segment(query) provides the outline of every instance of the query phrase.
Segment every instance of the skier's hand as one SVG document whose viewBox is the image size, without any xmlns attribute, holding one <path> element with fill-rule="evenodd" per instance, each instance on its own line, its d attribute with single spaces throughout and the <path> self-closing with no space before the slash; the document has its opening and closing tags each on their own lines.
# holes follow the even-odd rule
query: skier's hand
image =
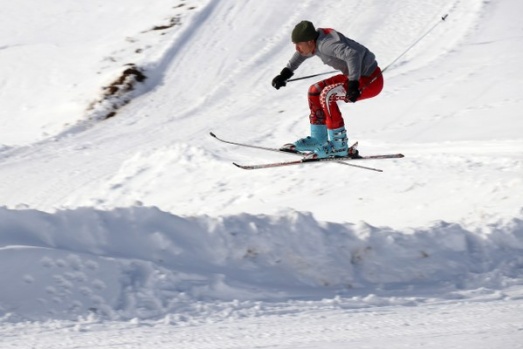
<svg viewBox="0 0 523 349">
<path fill-rule="evenodd" d="M 357 101 L 361 94 L 361 92 L 359 89 L 359 81 L 355 80 L 356 81 L 348 81 L 347 84 L 345 102 L 351 102 L 353 103 Z"/>
<path fill-rule="evenodd" d="M 289 68 L 285 67 L 280 73 L 279 75 L 275 77 L 272 81 L 272 86 L 277 89 L 286 86 L 286 82 L 289 78 L 293 76 L 293 73 Z"/>
</svg>

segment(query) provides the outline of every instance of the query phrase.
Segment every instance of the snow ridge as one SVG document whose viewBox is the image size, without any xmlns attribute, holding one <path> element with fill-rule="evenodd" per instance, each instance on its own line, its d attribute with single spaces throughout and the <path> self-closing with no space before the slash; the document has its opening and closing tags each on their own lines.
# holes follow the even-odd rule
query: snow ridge
<svg viewBox="0 0 523 349">
<path fill-rule="evenodd" d="M 5 319 L 75 319 L 93 312 L 100 316 L 112 319 L 157 318 L 186 307 L 193 308 L 189 305 L 202 300 L 209 302 L 256 301 L 272 302 L 304 299 L 317 300 L 338 295 L 360 297 L 360 301 L 353 301 L 352 306 L 361 307 L 370 302 L 376 305 L 390 304 L 391 299 L 413 299 L 417 297 L 452 298 L 467 298 L 479 291 L 499 295 L 502 290 L 521 283 L 518 274 L 523 265 L 523 220 L 519 218 L 486 227 L 479 231 L 470 231 L 457 224 L 441 222 L 431 227 L 406 232 L 364 224 L 321 223 L 309 214 L 292 211 L 275 216 L 241 214 L 215 218 L 205 216 L 189 217 L 176 216 L 153 207 L 131 207 L 104 211 L 86 208 L 45 213 L 40 211 L 0 209 L 0 272 L 6 275 L 0 312 Z M 14 272 L 11 266 L 16 260 L 25 260 Z"/>
</svg>

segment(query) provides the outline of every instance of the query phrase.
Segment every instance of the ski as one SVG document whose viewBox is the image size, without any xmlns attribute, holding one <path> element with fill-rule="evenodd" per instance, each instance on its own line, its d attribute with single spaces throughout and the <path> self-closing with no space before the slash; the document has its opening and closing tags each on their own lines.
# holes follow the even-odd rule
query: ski
<svg viewBox="0 0 523 349">
<path fill-rule="evenodd" d="M 217 140 L 224 143 L 238 146 L 261 150 L 283 153 L 291 154 L 303 157 L 304 156 L 308 155 L 307 153 L 295 152 L 282 150 L 278 148 L 259 146 L 249 144 L 245 143 L 236 142 L 224 139 L 217 136 L 212 132 L 210 132 L 210 135 Z M 379 172 L 383 172 L 381 169 L 353 164 L 351 164 L 341 161 L 336 161 L 336 163 L 357 168 L 375 171 Z M 234 164 L 237 166 L 239 164 Z"/>
<path fill-rule="evenodd" d="M 303 156 L 307 154 L 297 152 L 285 151 L 281 150 L 278 148 L 259 146 L 245 143 L 236 142 L 228 140 L 226 140 L 217 136 L 212 132 L 209 134 L 217 140 L 224 143 L 238 146 L 261 150 L 270 151 L 281 153 L 285 153 Z"/>
<path fill-rule="evenodd" d="M 384 172 L 381 169 L 365 166 L 344 162 L 346 161 L 372 159 L 401 158 L 404 155 L 400 154 L 394 154 L 371 156 L 364 156 L 359 158 L 343 157 L 320 159 L 302 158 L 308 154 L 306 153 L 286 151 L 278 148 L 261 146 L 227 140 L 219 137 L 210 131 L 210 135 L 217 140 L 224 143 L 248 148 L 296 155 L 302 157 L 300 160 L 252 165 L 243 165 L 236 163 L 232 163 L 236 166 L 243 169 L 258 169 L 274 167 L 278 167 L 296 165 L 307 163 L 311 163 L 327 161 L 333 162 L 344 165 L 369 170 L 380 172 Z"/>
<path fill-rule="evenodd" d="M 349 164 L 343 161 L 356 161 L 363 160 L 384 159 L 388 159 L 403 158 L 405 155 L 398 153 L 396 154 L 386 154 L 380 155 L 362 156 L 358 158 L 343 157 L 329 158 L 303 158 L 299 160 L 278 162 L 260 164 L 248 165 L 244 165 L 236 163 L 232 163 L 236 166 L 243 169 L 250 170 L 269 168 L 288 166 L 305 164 L 325 162 L 338 162 L 349 165 L 353 165 L 358 167 L 362 167 L 358 165 L 353 164 Z M 369 167 L 364 167 L 363 168 L 368 169 L 375 170 L 373 171 L 383 172 L 382 170 Z"/>
</svg>

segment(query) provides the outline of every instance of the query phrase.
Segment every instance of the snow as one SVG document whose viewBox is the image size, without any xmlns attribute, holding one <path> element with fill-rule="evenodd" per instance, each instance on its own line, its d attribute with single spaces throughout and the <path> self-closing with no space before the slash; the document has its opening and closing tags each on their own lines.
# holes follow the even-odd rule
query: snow
<svg viewBox="0 0 523 349">
<path fill-rule="evenodd" d="M 521 72 L 523 26 L 519 18 L 523 4 L 517 0 L 383 1 L 379 2 L 349 1 L 282 1 L 179 0 L 153 3 L 140 0 L 89 1 L 21 0 L 4 5 L 0 17 L 0 205 L 0 348 L 257 348 L 285 349 L 296 348 L 523 348 L 523 160 Z M 289 31 L 304 18 L 321 27 L 333 27 L 370 47 L 385 70 L 385 91 L 375 99 L 341 106 L 352 142 L 358 140 L 362 154 L 403 152 L 404 159 L 367 161 L 363 165 L 384 169 L 379 173 L 331 163 L 252 171 L 240 170 L 231 164 L 293 160 L 292 156 L 221 144 L 208 135 L 211 131 L 224 138 L 273 147 L 304 136 L 308 130 L 306 91 L 314 79 L 292 82 L 276 92 L 269 84 L 294 52 Z M 301 66 L 295 77 L 330 71 L 318 59 Z M 424 34 L 423 39 L 404 55 L 394 61 Z"/>
</svg>

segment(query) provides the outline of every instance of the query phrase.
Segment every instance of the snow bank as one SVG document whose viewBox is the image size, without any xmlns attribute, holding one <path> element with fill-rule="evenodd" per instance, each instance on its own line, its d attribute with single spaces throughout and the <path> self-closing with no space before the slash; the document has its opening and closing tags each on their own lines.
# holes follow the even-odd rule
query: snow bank
<svg viewBox="0 0 523 349">
<path fill-rule="evenodd" d="M 213 302 L 273 302 L 292 299 L 320 300 L 337 296 L 352 297 L 352 306 L 389 304 L 398 297 L 429 297 L 444 298 L 467 297 L 471 291 L 496 292 L 523 282 L 523 220 L 518 218 L 470 232 L 459 225 L 442 222 L 435 226 L 406 233 L 366 224 L 339 224 L 319 222 L 310 213 L 288 212 L 275 216 L 241 214 L 221 218 L 176 216 L 153 207 L 134 207 L 103 211 L 87 208 L 46 213 L 40 211 L 0 209 L 0 273 L 2 277 L 0 296 L 0 313 L 5 320 L 77 319 L 90 313 L 113 319 L 154 318 L 198 312 L 198 305 L 212 306 Z"/>
</svg>

